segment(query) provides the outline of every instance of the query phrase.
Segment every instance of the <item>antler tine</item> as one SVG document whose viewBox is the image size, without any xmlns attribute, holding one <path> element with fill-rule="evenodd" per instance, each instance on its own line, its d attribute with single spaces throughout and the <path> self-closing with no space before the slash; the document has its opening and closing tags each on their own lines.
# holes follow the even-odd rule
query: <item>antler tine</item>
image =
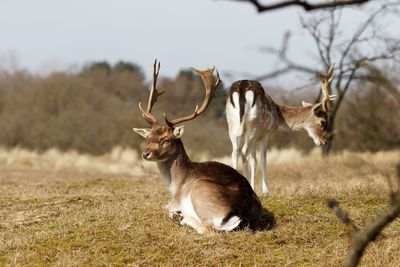
<svg viewBox="0 0 400 267">
<path fill-rule="evenodd" d="M 156 59 L 153 66 L 153 79 L 152 86 L 148 103 L 147 111 L 150 113 L 152 109 L 152 107 L 156 101 L 158 97 L 164 93 L 164 91 L 161 91 L 159 92 L 156 86 L 160 68 L 160 62 Z"/>
<path fill-rule="evenodd" d="M 165 113 L 163 113 L 164 118 L 167 125 L 171 127 L 172 127 L 177 124 L 182 122 L 191 120 L 198 116 L 199 114 L 198 109 L 199 111 L 199 107 L 200 106 L 196 105 L 195 110 L 193 113 L 187 116 L 178 119 L 172 120 L 174 121 L 169 121 Z"/>
<path fill-rule="evenodd" d="M 218 70 L 216 69 L 217 80 L 216 81 L 214 85 L 215 88 L 217 88 L 221 82 L 220 76 Z"/>
<path fill-rule="evenodd" d="M 169 121 L 166 117 L 164 114 L 164 116 L 166 123 L 171 127 L 177 124 L 182 122 L 191 120 L 202 114 L 207 108 L 210 103 L 216 89 L 219 85 L 221 82 L 220 77 L 218 72 L 214 67 L 204 70 L 200 70 L 196 68 L 192 67 L 193 70 L 202 77 L 202 79 L 206 92 L 205 98 L 203 102 L 200 107 L 197 105 L 194 112 L 190 115 Z M 216 70 L 217 78 L 216 82 L 214 84 L 213 81 L 213 74 L 214 70 Z"/>
<path fill-rule="evenodd" d="M 217 79 L 215 83 L 213 85 L 213 73 L 215 69 L 215 66 L 211 68 L 204 71 L 201 71 L 197 69 L 193 68 L 192 69 L 196 71 L 202 78 L 206 91 L 206 94 L 205 99 L 199 109 L 198 113 L 199 115 L 205 111 L 209 104 L 214 94 L 215 90 L 219 85 L 221 81 L 220 78 L 218 71 L 216 70 L 217 75 Z"/>
<path fill-rule="evenodd" d="M 331 82 L 333 79 L 335 75 L 333 69 L 334 71 L 334 64 L 335 63 L 331 64 L 328 70 L 327 75 L 328 82 Z"/>
<path fill-rule="evenodd" d="M 159 92 L 156 85 L 157 83 L 157 79 L 159 74 L 160 66 L 160 62 L 156 59 L 153 66 L 153 78 L 152 85 L 148 102 L 146 110 L 145 110 L 141 107 L 141 103 L 139 103 L 139 108 L 143 114 L 142 114 L 145 120 L 151 124 L 155 124 L 157 121 L 156 119 L 151 113 L 152 108 L 154 104 L 157 100 L 158 96 L 163 95 L 164 91 Z"/>
<path fill-rule="evenodd" d="M 330 95 L 329 92 L 330 82 L 333 80 L 334 76 L 334 64 L 331 64 L 329 67 L 326 75 L 319 73 L 319 78 L 323 95 L 324 96 L 321 102 L 323 111 L 328 112 L 328 102 L 334 99 L 335 97 L 335 95 Z"/>
<path fill-rule="evenodd" d="M 331 76 L 333 73 L 334 63 L 330 65 L 327 72 L 327 76 Z"/>
</svg>

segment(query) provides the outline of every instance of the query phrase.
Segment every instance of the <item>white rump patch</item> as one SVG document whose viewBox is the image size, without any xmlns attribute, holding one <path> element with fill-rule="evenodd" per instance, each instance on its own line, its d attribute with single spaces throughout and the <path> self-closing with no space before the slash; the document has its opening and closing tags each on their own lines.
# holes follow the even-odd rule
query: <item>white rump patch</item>
<svg viewBox="0 0 400 267">
<path fill-rule="evenodd" d="M 226 106 L 226 113 L 229 130 L 230 135 L 234 136 L 234 137 L 243 135 L 242 134 L 242 130 L 243 132 L 242 126 L 240 122 L 240 113 L 239 98 L 239 94 L 235 91 L 232 95 L 232 101 L 234 105 L 233 106 L 229 99 Z"/>
<path fill-rule="evenodd" d="M 254 100 L 254 92 L 250 90 L 248 91 L 247 91 L 245 95 L 246 103 L 247 103 L 251 106 Z"/>
<path fill-rule="evenodd" d="M 247 115 L 247 120 L 251 121 L 257 118 L 257 107 L 256 105 L 252 106 L 253 104 L 254 98 L 255 96 L 253 91 L 247 91 L 245 95 L 246 102 L 245 111 L 245 115 Z"/>
<path fill-rule="evenodd" d="M 234 106 L 238 108 L 239 106 L 239 96 L 238 92 L 233 92 L 232 97 L 233 102 Z"/>
</svg>

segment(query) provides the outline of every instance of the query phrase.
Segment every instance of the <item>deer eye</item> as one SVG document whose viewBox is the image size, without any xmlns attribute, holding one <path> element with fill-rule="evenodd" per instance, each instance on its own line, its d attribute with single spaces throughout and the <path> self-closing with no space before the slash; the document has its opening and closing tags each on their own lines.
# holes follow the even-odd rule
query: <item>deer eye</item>
<svg viewBox="0 0 400 267">
<path fill-rule="evenodd" d="M 166 146 L 170 144 L 170 141 L 168 140 L 166 140 L 162 142 L 162 146 Z"/>
<path fill-rule="evenodd" d="M 326 121 L 321 121 L 320 124 L 323 129 L 324 129 L 326 125 Z"/>
</svg>

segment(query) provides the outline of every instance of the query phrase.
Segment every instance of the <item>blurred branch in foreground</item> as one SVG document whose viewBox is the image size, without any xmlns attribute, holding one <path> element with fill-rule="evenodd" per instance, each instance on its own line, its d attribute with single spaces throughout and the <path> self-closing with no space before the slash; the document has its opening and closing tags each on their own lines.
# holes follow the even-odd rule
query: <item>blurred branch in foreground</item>
<svg viewBox="0 0 400 267">
<path fill-rule="evenodd" d="M 356 266 L 359 262 L 363 254 L 365 249 L 371 241 L 374 241 L 383 229 L 386 226 L 394 220 L 400 215 L 400 164 L 397 164 L 397 170 L 398 186 L 395 191 L 392 185 L 392 191 L 390 197 L 391 204 L 388 210 L 378 217 L 372 222 L 366 226 L 364 230 L 358 229 L 353 222 L 349 217 L 341 208 L 336 200 L 329 200 L 328 205 L 335 213 L 342 222 L 347 226 L 348 226 L 351 233 L 352 244 L 349 250 L 345 260 L 343 266 Z"/>
</svg>

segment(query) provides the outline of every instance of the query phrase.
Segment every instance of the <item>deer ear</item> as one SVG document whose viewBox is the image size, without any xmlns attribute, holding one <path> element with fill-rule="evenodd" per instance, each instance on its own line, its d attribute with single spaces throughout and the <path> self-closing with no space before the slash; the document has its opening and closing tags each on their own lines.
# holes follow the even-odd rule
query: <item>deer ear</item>
<svg viewBox="0 0 400 267">
<path fill-rule="evenodd" d="M 145 138 L 148 138 L 146 137 L 150 134 L 151 130 L 152 129 L 142 128 L 133 128 L 134 131 L 140 135 Z"/>
<path fill-rule="evenodd" d="M 303 107 L 312 106 L 312 104 L 305 101 L 302 101 L 302 103 Z"/>
<path fill-rule="evenodd" d="M 319 103 L 317 104 L 312 108 L 312 112 L 317 116 L 321 116 L 323 112 L 325 115 L 325 111 L 323 111 L 322 105 L 323 104 Z"/>
<path fill-rule="evenodd" d="M 175 128 L 174 127 L 173 134 L 175 138 L 179 138 L 183 135 L 184 131 L 184 125 L 180 125 L 182 126 L 179 126 Z"/>
</svg>

